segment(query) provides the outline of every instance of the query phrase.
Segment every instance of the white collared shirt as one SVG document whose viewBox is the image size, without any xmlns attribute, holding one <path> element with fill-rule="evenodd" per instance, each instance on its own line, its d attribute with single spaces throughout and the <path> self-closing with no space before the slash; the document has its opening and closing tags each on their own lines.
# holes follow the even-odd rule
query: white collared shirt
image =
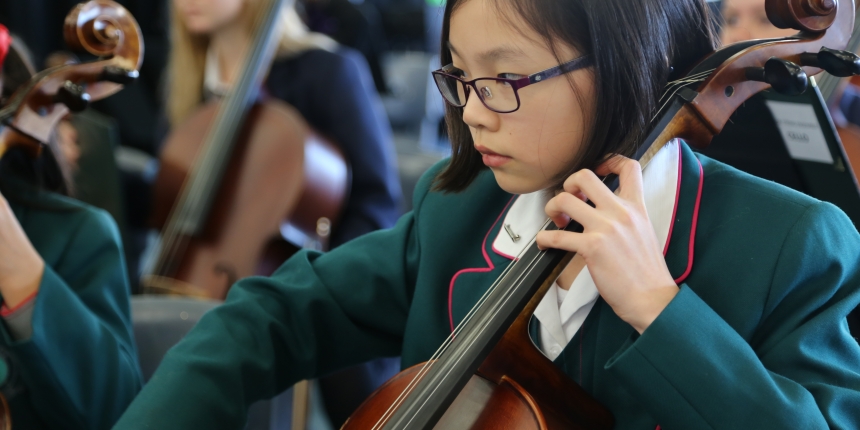
<svg viewBox="0 0 860 430">
<path fill-rule="evenodd" d="M 204 89 L 213 95 L 220 97 L 226 96 L 231 87 L 221 79 L 217 52 L 210 46 L 207 51 L 206 56 L 204 74 Z"/>
<path fill-rule="evenodd" d="M 568 290 L 560 289 L 557 283 L 551 287 L 537 308 L 534 315 L 540 322 L 540 339 L 542 352 L 553 361 L 579 330 L 600 295 L 586 266 L 575 279 Z M 676 139 L 664 146 L 653 158 L 643 171 L 643 189 L 646 209 L 659 242 L 668 243 L 678 192 L 680 145 Z M 493 251 L 510 258 L 515 258 L 532 243 L 534 237 L 548 220 L 544 209 L 551 196 L 549 192 L 539 191 L 518 197 L 506 215 L 499 233 L 493 243 Z M 519 238 L 516 242 L 506 230 L 505 225 Z"/>
</svg>

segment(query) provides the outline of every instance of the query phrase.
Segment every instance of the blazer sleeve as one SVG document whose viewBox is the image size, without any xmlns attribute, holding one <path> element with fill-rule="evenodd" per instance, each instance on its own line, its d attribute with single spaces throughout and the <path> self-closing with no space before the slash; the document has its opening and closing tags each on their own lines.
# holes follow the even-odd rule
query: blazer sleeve
<svg viewBox="0 0 860 430">
<path fill-rule="evenodd" d="M 801 428 L 805 429 L 860 428 L 860 347 L 848 331 L 846 315 L 860 303 L 860 275 L 856 258 L 860 253 L 860 237 L 848 218 L 832 205 L 819 202 L 807 209 L 786 238 L 774 272 L 765 307 L 754 336 L 747 342 L 687 285 L 682 285 L 678 295 L 644 333 L 628 340 L 606 366 L 664 428 Z"/>
<path fill-rule="evenodd" d="M 0 325 L 0 338 L 10 352 L 14 365 L 23 381 L 31 403 L 40 417 L 52 428 L 83 429 L 103 429 L 111 427 L 141 388 L 142 382 L 133 339 L 129 299 L 129 290 L 118 231 L 112 219 L 105 212 L 85 209 L 80 223 L 73 234 L 62 257 L 53 267 L 46 265 L 32 314 L 32 337 L 16 342 L 4 326 Z"/>
<path fill-rule="evenodd" d="M 207 313 L 180 343 L 170 350 L 155 373 L 117 425 L 121 429 L 235 429 L 244 426 L 249 405 L 257 400 L 273 396 L 300 380 L 325 374 L 346 366 L 379 357 L 399 355 L 416 277 L 421 247 L 416 227 L 420 212 L 420 202 L 426 194 L 432 171 L 419 182 L 415 210 L 401 217 L 394 228 L 370 233 L 326 253 L 302 251 L 290 259 L 270 278 L 255 277 L 242 280 L 232 287 L 224 304 Z"/>
</svg>

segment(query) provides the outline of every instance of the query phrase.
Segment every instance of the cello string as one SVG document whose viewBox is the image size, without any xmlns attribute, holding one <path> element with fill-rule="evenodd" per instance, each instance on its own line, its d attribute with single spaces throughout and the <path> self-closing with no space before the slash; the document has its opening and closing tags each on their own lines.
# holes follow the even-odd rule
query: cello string
<svg viewBox="0 0 860 430">
<path fill-rule="evenodd" d="M 502 292 L 501 303 L 495 303 L 495 311 L 490 310 L 494 315 L 478 322 L 479 326 L 474 329 L 480 333 L 485 331 L 487 326 L 494 320 L 500 310 L 518 288 L 524 277 L 531 274 L 537 262 L 546 254 L 546 250 L 541 250 L 529 263 L 525 271 L 512 284 L 506 291 Z M 421 404 L 417 406 L 416 414 L 409 418 L 407 425 L 414 419 L 415 415 L 425 407 L 434 393 L 443 385 L 450 376 L 453 368 L 449 367 L 448 371 L 439 379 Z M 457 357 L 450 358 L 455 364 L 460 362 L 465 355 L 461 354 Z M 475 339 L 470 344 L 466 344 L 461 348 L 467 351 L 474 345 Z"/>
<path fill-rule="evenodd" d="M 389 414 L 401 404 L 404 397 L 408 395 L 430 370 L 431 367 L 436 364 L 436 359 L 444 354 L 454 340 L 465 328 L 476 312 L 505 278 L 509 275 L 510 271 L 514 268 L 516 263 L 521 262 L 521 258 L 525 253 L 533 242 L 534 237 L 519 253 L 490 287 L 484 293 L 475 305 L 469 311 L 461 322 L 457 325 L 452 333 L 447 336 L 445 340 L 432 356 L 428 359 L 406 387 L 389 407 L 377 423 L 379 424 L 387 420 Z"/>
<path fill-rule="evenodd" d="M 404 397 L 412 392 L 418 382 L 428 373 L 430 369 L 436 362 L 435 360 L 445 352 L 453 341 L 464 329 L 480 306 L 477 305 L 472 307 L 462 322 L 456 326 L 454 331 L 449 335 L 440 347 L 424 364 L 417 375 L 411 380 L 409 385 L 403 390 L 395 401 L 388 409 L 377 424 L 384 422 L 392 411 L 401 404 Z M 520 261 L 520 257 L 528 250 L 528 246 L 522 249 L 515 260 L 508 265 L 500 277 L 485 292 L 479 300 L 479 304 L 483 303 L 509 274 L 516 262 Z"/>
<path fill-rule="evenodd" d="M 183 184 L 178 205 L 174 205 L 169 215 L 167 226 L 159 244 L 161 248 L 158 253 L 153 273 L 162 273 L 167 272 L 167 266 L 174 261 L 178 254 L 182 254 L 188 245 L 187 240 L 180 240 L 183 234 L 182 230 L 187 221 L 188 215 L 199 211 L 204 198 L 211 195 L 215 184 L 211 184 L 215 164 L 220 158 L 222 161 L 232 147 L 229 142 L 219 145 L 207 139 L 208 144 L 202 148 L 203 152 L 200 162 L 195 164 L 189 176 L 188 188 Z M 242 108 L 237 92 L 233 91 L 228 96 L 215 118 L 237 118 Z M 240 78 L 239 87 L 247 87 L 250 71 L 246 70 Z M 256 28 L 263 28 L 267 14 L 261 14 L 256 19 Z M 278 0 L 273 0 L 270 4 L 270 13 L 278 6 Z M 216 131 L 210 129 L 210 134 Z M 224 124 L 221 120 L 217 124 Z"/>
<path fill-rule="evenodd" d="M 665 88 L 659 100 L 660 106 L 652 119 L 652 123 L 656 118 L 656 117 L 669 103 L 676 94 L 683 88 L 690 84 L 702 82 L 716 69 L 709 69 L 711 70 L 701 72 L 685 78 L 670 82 Z"/>
<path fill-rule="evenodd" d="M 169 236 L 172 242 L 168 247 L 167 260 L 172 261 L 177 255 L 182 253 L 182 243 L 187 241 L 178 240 L 187 232 L 181 231 L 187 229 L 188 218 L 199 210 L 207 195 L 211 195 L 215 184 L 212 183 L 212 178 L 215 174 L 214 170 L 219 159 L 224 159 L 231 145 L 226 141 L 219 142 L 207 139 L 208 143 L 202 150 L 200 162 L 195 165 L 189 176 L 189 188 L 179 206 L 180 211 L 173 220 Z M 241 104 L 233 91 L 223 102 L 222 107 L 215 118 L 236 118 L 241 111 Z M 223 124 L 223 121 L 219 121 L 209 134 L 214 134 L 220 131 L 218 124 Z"/>
<path fill-rule="evenodd" d="M 449 335 L 440 347 L 425 363 L 417 374 L 389 407 L 377 423 L 372 429 L 376 429 L 378 425 L 382 424 L 387 420 L 389 416 L 405 399 L 429 371 L 432 366 L 436 364 L 436 359 L 444 354 L 449 348 L 456 336 L 462 332 L 482 305 L 504 280 L 517 263 L 522 261 L 521 258 L 536 239 L 536 234 L 531 240 L 519 253 L 513 262 L 507 265 L 505 270 L 487 290 L 460 323 L 456 326 L 454 331 Z M 544 228 L 551 221 L 547 219 L 544 224 Z"/>
<path fill-rule="evenodd" d="M 413 392 L 417 385 L 429 372 L 434 365 L 436 365 L 439 360 L 433 358 L 425 363 L 418 375 L 415 376 L 407 387 L 401 393 L 380 419 L 374 427 L 375 428 L 387 421 L 390 415 L 403 403 L 409 394 Z M 437 354 L 440 356 L 448 351 L 455 337 L 449 337 L 444 346 Z M 458 329 L 462 330 L 467 325 L 465 320 L 462 325 L 458 325 Z M 435 387 L 432 392 L 435 392 Z"/>
<path fill-rule="evenodd" d="M 165 232 L 162 236 L 162 243 L 164 243 L 157 266 L 156 273 L 166 274 L 170 271 L 169 266 L 178 256 L 182 254 L 187 245 L 186 240 L 181 240 L 190 214 L 197 211 L 202 197 L 206 190 L 205 183 L 210 180 L 210 173 L 214 164 L 213 159 L 215 154 L 220 155 L 218 146 L 214 148 L 209 145 L 203 146 L 200 161 L 193 166 L 188 177 L 187 182 L 183 185 L 179 201 L 173 206 Z M 219 114 L 215 117 L 224 117 Z M 168 239 L 165 244 L 164 238 Z"/>
<path fill-rule="evenodd" d="M 201 201 L 206 195 L 211 194 L 212 184 L 207 188 L 207 184 L 211 182 L 214 163 L 226 155 L 227 145 L 214 145 L 213 141 L 207 139 L 200 162 L 194 165 L 186 183 L 188 187 L 183 185 L 180 201 L 172 208 L 167 227 L 165 231 L 166 243 L 162 238 L 162 249 L 155 267 L 157 271 L 166 271 L 166 266 L 175 260 L 176 254 L 182 254 L 188 245 L 186 240 L 181 240 L 183 224 L 187 224 L 188 215 L 198 211 Z M 235 118 L 238 114 L 237 92 L 233 90 L 216 116 L 216 118 Z M 260 28 L 264 22 L 266 14 L 261 14 L 256 19 L 256 28 Z M 248 70 L 240 78 L 239 86 L 246 85 Z M 277 4 L 277 0 L 273 0 L 269 5 L 272 12 Z M 224 121 L 218 121 L 216 127 Z M 216 131 L 210 129 L 210 134 Z"/>
<path fill-rule="evenodd" d="M 221 156 L 220 146 L 212 146 L 218 142 L 207 140 L 201 150 L 201 154 L 198 162 L 194 164 L 182 188 L 179 201 L 172 208 L 167 227 L 162 237 L 167 239 L 160 256 L 157 272 L 168 272 L 167 267 L 182 251 L 181 239 L 184 221 L 186 221 L 189 215 L 197 210 L 205 190 L 205 184 L 210 181 L 210 173 L 213 168 L 215 155 Z M 233 117 L 233 107 L 235 98 L 229 97 L 225 101 L 223 106 L 216 115 L 216 118 Z"/>
</svg>

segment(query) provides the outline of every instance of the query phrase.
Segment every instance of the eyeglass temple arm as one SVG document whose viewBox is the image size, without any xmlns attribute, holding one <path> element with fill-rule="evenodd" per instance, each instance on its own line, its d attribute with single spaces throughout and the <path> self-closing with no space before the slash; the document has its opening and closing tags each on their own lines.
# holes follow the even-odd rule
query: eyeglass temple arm
<svg viewBox="0 0 860 430">
<path fill-rule="evenodd" d="M 533 74 L 521 79 L 520 81 L 528 80 L 528 84 L 532 84 L 538 82 L 567 73 L 589 66 L 591 63 L 591 55 L 585 55 L 568 62 Z"/>
</svg>

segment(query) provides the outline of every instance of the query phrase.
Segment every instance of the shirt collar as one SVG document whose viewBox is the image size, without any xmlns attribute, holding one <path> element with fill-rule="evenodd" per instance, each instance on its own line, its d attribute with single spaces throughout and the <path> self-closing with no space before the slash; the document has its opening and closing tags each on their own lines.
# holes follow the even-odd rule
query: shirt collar
<svg viewBox="0 0 860 430">
<path fill-rule="evenodd" d="M 224 97 L 230 91 L 230 86 L 221 80 L 221 78 L 218 63 L 218 55 L 213 48 L 211 44 L 207 50 L 205 63 L 204 76 L 204 90 L 210 94 L 220 97 Z"/>
</svg>

